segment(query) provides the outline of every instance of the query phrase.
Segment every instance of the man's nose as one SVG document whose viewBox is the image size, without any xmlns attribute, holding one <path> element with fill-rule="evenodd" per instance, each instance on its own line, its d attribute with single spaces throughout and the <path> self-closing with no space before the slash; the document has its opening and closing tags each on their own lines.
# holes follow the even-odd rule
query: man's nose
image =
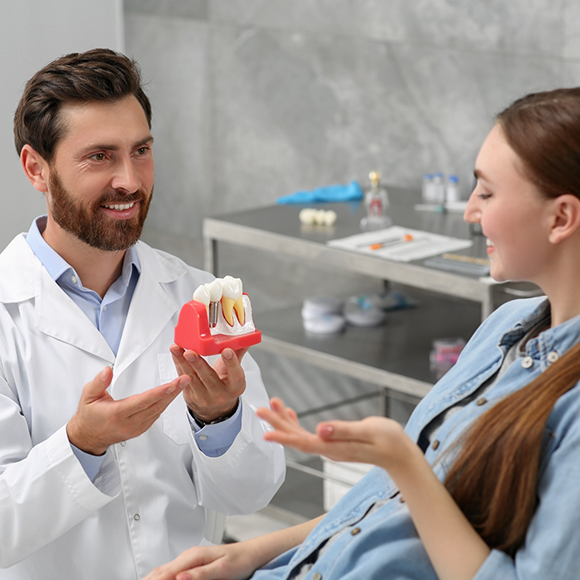
<svg viewBox="0 0 580 580">
<path fill-rule="evenodd" d="M 138 190 L 142 184 L 141 180 L 131 157 L 122 157 L 116 165 L 115 172 L 111 185 L 113 189 L 124 191 L 127 193 L 132 193 Z"/>
</svg>

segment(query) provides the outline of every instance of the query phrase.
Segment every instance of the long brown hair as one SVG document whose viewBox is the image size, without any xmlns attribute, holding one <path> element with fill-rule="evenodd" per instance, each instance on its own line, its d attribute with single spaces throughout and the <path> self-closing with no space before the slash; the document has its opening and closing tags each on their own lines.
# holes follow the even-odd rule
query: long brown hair
<svg viewBox="0 0 580 580">
<path fill-rule="evenodd" d="M 537 482 L 542 440 L 546 422 L 558 398 L 575 386 L 580 379 L 580 342 L 527 386 L 513 393 L 492 407 L 475 422 L 460 442 L 461 449 L 445 481 L 456 502 L 489 546 L 513 555 L 522 544 L 537 504 Z M 509 144 L 519 157 L 527 177 L 533 181 L 544 195 L 553 198 L 568 192 L 580 198 L 580 87 L 533 94 L 518 100 L 497 116 L 497 120 Z"/>
</svg>

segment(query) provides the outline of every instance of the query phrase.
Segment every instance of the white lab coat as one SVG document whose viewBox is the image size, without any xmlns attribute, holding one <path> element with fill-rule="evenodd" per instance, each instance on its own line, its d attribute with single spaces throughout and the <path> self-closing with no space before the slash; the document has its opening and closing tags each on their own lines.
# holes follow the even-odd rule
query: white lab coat
<svg viewBox="0 0 580 580">
<path fill-rule="evenodd" d="M 117 356 L 87 317 L 53 281 L 21 235 L 16 237 L 0 256 L 0 580 L 135 580 L 204 539 L 204 509 L 230 514 L 248 513 L 266 506 L 284 478 L 283 449 L 262 439 L 266 426 L 254 414 L 252 409 L 268 402 L 257 365 L 247 354 L 244 360 L 248 388 L 242 397 L 242 429 L 229 450 L 222 457 L 210 458 L 200 452 L 193 439 L 183 399 L 180 395 L 145 434 L 111 447 L 94 483 L 87 478 L 66 437 L 65 425 L 76 410 L 83 386 L 106 365 L 115 365 L 110 393 L 116 400 L 150 388 L 177 376 L 168 351 L 181 305 L 191 299 L 193 288 L 210 280 L 212 275 L 189 267 L 176 258 L 138 242 L 137 249 L 142 271 L 134 294 Z"/>
</svg>

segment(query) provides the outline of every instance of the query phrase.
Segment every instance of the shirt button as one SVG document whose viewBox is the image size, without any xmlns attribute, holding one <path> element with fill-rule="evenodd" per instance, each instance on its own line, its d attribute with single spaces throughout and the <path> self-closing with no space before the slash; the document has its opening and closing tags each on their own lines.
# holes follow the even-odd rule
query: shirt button
<svg viewBox="0 0 580 580">
<path fill-rule="evenodd" d="M 358 527 L 353 528 L 350 533 L 351 533 L 352 536 L 354 536 L 360 533 L 361 531 L 360 527 L 356 526 Z"/>
<path fill-rule="evenodd" d="M 556 351 L 552 351 L 547 355 L 547 359 L 549 363 L 554 363 L 559 359 L 559 355 Z"/>
<path fill-rule="evenodd" d="M 487 403 L 487 399 L 484 397 L 480 397 L 476 402 L 476 403 L 478 406 L 482 406 L 486 404 Z"/>
<path fill-rule="evenodd" d="M 107 310 L 107 306 L 105 306 L 107 305 L 103 306 L 103 311 L 106 311 Z"/>
<path fill-rule="evenodd" d="M 440 443 L 440 441 L 438 440 L 434 440 L 431 445 L 432 449 L 435 450 L 439 447 Z"/>
<path fill-rule="evenodd" d="M 204 441 L 206 441 L 208 439 L 207 435 L 199 435 L 199 440 Z"/>
<path fill-rule="evenodd" d="M 527 356 L 523 358 L 521 364 L 524 369 L 528 369 L 532 367 L 534 363 L 532 357 Z"/>
<path fill-rule="evenodd" d="M 126 446 L 126 441 L 121 441 L 120 444 L 122 447 Z"/>
<path fill-rule="evenodd" d="M 312 580 L 322 580 L 322 574 L 318 573 L 316 573 L 312 576 Z"/>
<path fill-rule="evenodd" d="M 139 521 L 140 520 L 140 516 L 139 514 L 135 514 L 133 517 L 133 518 L 135 521 Z"/>
<path fill-rule="evenodd" d="M 71 280 L 73 284 L 77 284 L 77 280 L 78 281 L 76 276 L 74 275 L 72 275 L 71 278 Z"/>
<path fill-rule="evenodd" d="M 403 496 L 400 496 L 399 502 L 401 503 L 405 503 L 405 498 L 404 500 Z"/>
</svg>

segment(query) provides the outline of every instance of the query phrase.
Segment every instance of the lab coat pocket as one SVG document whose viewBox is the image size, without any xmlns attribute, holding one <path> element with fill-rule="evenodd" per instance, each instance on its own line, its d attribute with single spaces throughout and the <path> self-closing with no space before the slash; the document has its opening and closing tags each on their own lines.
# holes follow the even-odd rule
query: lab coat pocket
<svg viewBox="0 0 580 580">
<path fill-rule="evenodd" d="M 185 403 L 182 396 L 178 395 L 174 401 L 169 405 L 162 415 L 164 433 L 173 441 L 180 445 L 189 444 L 191 428 L 186 415 L 187 412 Z M 170 353 L 158 353 L 158 362 L 159 382 L 162 384 L 169 382 L 178 376 Z"/>
</svg>

